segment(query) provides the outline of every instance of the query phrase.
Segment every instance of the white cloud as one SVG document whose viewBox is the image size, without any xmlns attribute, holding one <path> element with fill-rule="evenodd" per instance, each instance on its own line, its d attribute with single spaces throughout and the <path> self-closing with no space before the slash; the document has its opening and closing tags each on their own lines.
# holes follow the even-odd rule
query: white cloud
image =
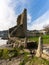
<svg viewBox="0 0 49 65">
<path fill-rule="evenodd" d="M 27 17 L 27 23 L 30 24 L 31 23 L 31 19 L 32 19 L 30 14 L 28 14 Z"/>
<path fill-rule="evenodd" d="M 13 26 L 12 25 L 14 26 L 16 23 L 16 16 L 13 8 L 11 7 L 10 6 L 11 0 L 0 0 L 0 30 L 10 29 L 8 28 Z"/>
<path fill-rule="evenodd" d="M 25 6 L 24 6 L 26 3 L 28 4 L 26 0 L 22 0 L 22 1 L 21 0 L 0 0 L 0 30 L 5 30 L 5 29 L 9 29 L 11 27 L 15 25 L 16 25 L 17 12 L 19 11 L 17 9 L 19 7 L 18 4 L 22 4 L 19 10 L 20 10 L 20 13 L 19 14 L 21 13 L 21 12 L 24 9 Z M 28 26 L 27 27 L 28 27 L 28 29 L 33 30 L 33 29 L 42 29 L 44 25 L 49 24 L 49 11 L 46 12 L 45 14 L 38 18 L 38 19 L 32 22 L 31 22 L 32 17 L 31 16 L 29 13 L 27 17 L 27 21 L 29 21 L 27 22 L 28 23 Z M 15 14 L 15 7 L 16 7 L 16 14 Z M 21 9 L 21 10 L 20 9 Z"/>
<path fill-rule="evenodd" d="M 16 25 L 16 21 L 17 15 L 18 10 L 17 10 L 19 6 L 19 4 L 23 4 L 21 5 L 19 11 L 21 9 L 20 13 L 18 14 L 22 13 L 21 12 L 24 8 L 24 4 L 26 4 L 28 2 L 25 0 L 20 1 L 22 0 L 0 0 L 0 30 L 4 30 L 8 29 L 13 26 Z M 28 24 L 31 20 L 31 17 L 32 16 L 28 15 Z M 16 15 L 15 12 L 15 7 L 16 9 Z"/>
<path fill-rule="evenodd" d="M 28 26 L 29 31 L 30 30 L 39 29 L 37 30 L 43 29 L 43 26 L 49 24 L 49 11 L 48 11 L 36 20 L 32 22 L 30 26 Z"/>
</svg>

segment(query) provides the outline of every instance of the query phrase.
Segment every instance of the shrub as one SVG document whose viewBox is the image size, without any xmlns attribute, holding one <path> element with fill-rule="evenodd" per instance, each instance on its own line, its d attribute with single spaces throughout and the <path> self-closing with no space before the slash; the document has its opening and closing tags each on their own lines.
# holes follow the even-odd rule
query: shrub
<svg viewBox="0 0 49 65">
<path fill-rule="evenodd" d="M 8 59 L 9 57 L 8 53 L 9 55 L 9 53 L 8 49 L 3 49 L 3 57 L 4 59 Z"/>
<path fill-rule="evenodd" d="M 2 56 L 3 50 L 0 50 L 0 59 Z"/>
<path fill-rule="evenodd" d="M 13 50 L 14 56 L 18 56 L 20 53 L 19 54 L 20 50 L 19 48 L 14 48 Z"/>
<path fill-rule="evenodd" d="M 22 46 L 18 47 L 22 50 L 24 49 L 24 46 L 20 45 Z"/>
</svg>

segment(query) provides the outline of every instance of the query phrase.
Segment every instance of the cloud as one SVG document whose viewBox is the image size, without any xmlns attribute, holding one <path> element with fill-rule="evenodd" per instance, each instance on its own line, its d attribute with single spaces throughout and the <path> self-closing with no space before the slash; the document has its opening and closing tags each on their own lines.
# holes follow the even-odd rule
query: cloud
<svg viewBox="0 0 49 65">
<path fill-rule="evenodd" d="M 43 25 L 44 26 L 49 24 L 49 9 L 47 12 L 40 17 L 34 21 L 32 22 L 30 26 L 28 26 L 28 29 L 31 30 L 37 29 L 38 30 L 43 29 Z"/>
<path fill-rule="evenodd" d="M 9 6 L 12 6 L 10 5 L 11 1 L 12 0 L 0 0 L 0 30 L 10 29 L 8 28 L 12 27 L 13 24 L 13 27 L 16 23 L 16 16 L 13 8 Z"/>
<path fill-rule="evenodd" d="M 0 30 L 5 30 L 10 28 L 11 27 L 15 26 L 16 25 L 16 21 L 17 17 L 23 10 L 26 6 L 24 5 L 29 4 L 28 1 L 29 0 L 21 0 L 23 1 L 19 0 L 0 0 Z M 49 24 L 49 11 L 48 11 L 40 17 L 34 21 L 32 21 L 32 17 L 28 11 L 27 18 L 27 25 L 29 26 L 27 26 L 29 30 L 38 29 L 42 29 L 44 25 Z"/>
<path fill-rule="evenodd" d="M 22 11 L 25 7 L 25 4 L 28 3 L 26 0 L 20 1 L 22 0 L 0 0 L 0 30 L 4 30 L 8 29 L 13 26 L 16 25 L 16 19 L 17 17 Z M 29 25 L 31 21 L 31 17 L 29 13 L 27 17 L 28 22 L 28 26 Z"/>
<path fill-rule="evenodd" d="M 28 12 L 27 19 L 27 23 L 30 24 L 31 22 L 32 17 L 31 16 Z"/>
<path fill-rule="evenodd" d="M 28 2 L 25 0 L 20 1 L 22 0 L 0 0 L 0 30 L 4 30 L 8 29 L 13 26 L 16 25 L 16 19 L 17 17 L 22 11 L 25 7 L 25 4 Z M 28 15 L 28 23 L 29 23 L 31 19 L 30 15 Z"/>
</svg>

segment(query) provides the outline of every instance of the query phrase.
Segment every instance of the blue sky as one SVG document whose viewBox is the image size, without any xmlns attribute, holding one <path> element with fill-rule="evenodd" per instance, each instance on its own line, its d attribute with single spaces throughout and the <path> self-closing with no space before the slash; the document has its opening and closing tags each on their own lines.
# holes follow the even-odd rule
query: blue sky
<svg viewBox="0 0 49 65">
<path fill-rule="evenodd" d="M 49 0 L 0 0 L 0 30 L 3 30 L 8 29 L 13 26 L 16 25 L 16 21 L 17 17 L 21 12 L 22 14 L 22 12 L 24 9 L 25 7 L 27 10 L 27 25 L 29 26 L 27 26 L 29 30 L 39 29 L 38 30 L 43 29 L 43 26 L 47 25 L 48 23 L 49 25 Z"/>
</svg>

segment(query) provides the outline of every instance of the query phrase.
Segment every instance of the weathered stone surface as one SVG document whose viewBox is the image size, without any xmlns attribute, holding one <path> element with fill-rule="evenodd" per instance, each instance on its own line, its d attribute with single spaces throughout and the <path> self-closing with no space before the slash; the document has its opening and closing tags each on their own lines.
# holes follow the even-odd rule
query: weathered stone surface
<svg viewBox="0 0 49 65">
<path fill-rule="evenodd" d="M 36 54 L 37 57 L 41 57 L 42 55 L 43 50 L 43 46 L 42 43 L 43 45 L 42 39 L 43 38 L 39 37 L 39 41 L 38 48 Z"/>
<path fill-rule="evenodd" d="M 13 40 L 14 41 L 13 46 L 14 48 L 15 46 L 16 40 L 18 44 L 22 44 L 23 44 L 25 48 L 27 41 L 27 11 L 28 10 L 24 9 L 23 13 L 18 16 L 17 21 L 17 25 L 9 29 L 8 33 L 9 41 L 7 42 L 12 41 L 10 42 L 11 44 Z M 19 46 L 21 45 L 17 45 Z M 22 40 L 24 41 L 21 41 Z"/>
<path fill-rule="evenodd" d="M 17 21 L 17 26 L 15 26 L 9 29 L 9 36 L 12 37 L 26 37 L 27 35 L 27 11 L 28 10 L 24 9 L 23 13 L 18 16 Z"/>
</svg>

